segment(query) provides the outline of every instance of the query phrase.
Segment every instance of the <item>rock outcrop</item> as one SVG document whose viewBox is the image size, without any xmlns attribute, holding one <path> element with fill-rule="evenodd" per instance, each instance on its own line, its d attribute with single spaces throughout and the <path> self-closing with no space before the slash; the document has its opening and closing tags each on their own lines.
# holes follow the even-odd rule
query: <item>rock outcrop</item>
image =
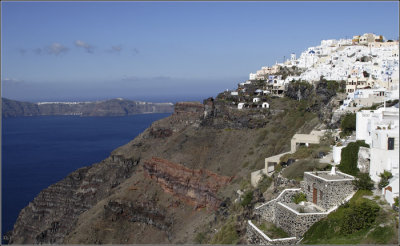
<svg viewBox="0 0 400 246">
<path fill-rule="evenodd" d="M 155 180 L 162 187 L 164 191 L 172 194 L 181 200 L 194 206 L 197 208 L 201 208 L 205 207 L 213 209 L 217 209 L 222 201 L 217 196 L 218 190 L 223 186 L 229 183 L 234 178 L 232 177 L 222 176 L 207 170 L 201 169 L 189 169 L 182 165 L 159 158 L 153 158 L 151 160 L 145 161 L 144 168 L 146 175 L 150 178 Z"/>
</svg>

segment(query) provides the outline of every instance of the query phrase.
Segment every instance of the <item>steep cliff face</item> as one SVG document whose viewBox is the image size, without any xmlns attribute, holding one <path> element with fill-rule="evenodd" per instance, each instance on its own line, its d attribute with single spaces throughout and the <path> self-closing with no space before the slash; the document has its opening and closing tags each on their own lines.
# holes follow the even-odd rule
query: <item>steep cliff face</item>
<svg viewBox="0 0 400 246">
<path fill-rule="evenodd" d="M 217 198 L 217 193 L 220 188 L 230 182 L 234 177 L 230 177 L 222 176 L 204 169 L 196 170 L 187 168 L 182 165 L 159 158 L 153 158 L 145 162 L 143 167 L 147 176 L 157 182 L 162 187 L 164 191 L 169 193 L 177 197 L 181 200 L 197 208 L 201 208 L 206 207 L 216 209 L 220 206 L 221 200 Z"/>
<path fill-rule="evenodd" d="M 142 102 L 120 99 L 114 99 L 105 101 L 91 102 L 83 102 L 71 104 L 63 103 L 39 103 L 21 102 L 3 98 L 2 101 L 2 113 L 3 117 L 30 116 L 61 115 L 70 115 L 93 116 L 121 116 L 148 113 L 169 113 L 173 112 L 173 103 L 160 103 Z"/>
<path fill-rule="evenodd" d="M 28 206 L 23 209 L 19 215 L 13 231 L 10 243 L 22 244 L 25 243 L 62 243 L 65 236 L 73 227 L 77 217 L 83 212 L 89 209 L 100 200 L 111 194 L 114 187 L 130 176 L 134 166 L 139 162 L 136 160 L 122 160 L 118 158 L 109 158 L 101 163 L 79 169 L 69 175 L 64 179 L 42 191 Z"/>
<path fill-rule="evenodd" d="M 316 116 L 310 113 L 305 113 L 297 118 L 292 118 L 296 110 L 295 101 L 284 101 L 280 99 L 272 99 L 271 104 L 277 112 L 251 111 L 241 112 L 230 109 L 210 100 L 206 105 L 199 103 L 177 103 L 175 112 L 171 116 L 153 123 L 150 127 L 129 143 L 113 151 L 110 157 L 100 163 L 77 170 L 66 178 L 43 191 L 21 212 L 15 225 L 11 238 L 11 243 L 67 243 L 71 244 L 118 243 L 193 243 L 196 233 L 206 224 L 222 214 L 226 215 L 228 211 L 221 213 L 217 212 L 224 206 L 224 200 L 234 200 L 242 180 L 247 178 L 249 173 L 264 166 L 264 158 L 276 154 L 289 150 L 291 137 L 299 127 Z"/>
</svg>

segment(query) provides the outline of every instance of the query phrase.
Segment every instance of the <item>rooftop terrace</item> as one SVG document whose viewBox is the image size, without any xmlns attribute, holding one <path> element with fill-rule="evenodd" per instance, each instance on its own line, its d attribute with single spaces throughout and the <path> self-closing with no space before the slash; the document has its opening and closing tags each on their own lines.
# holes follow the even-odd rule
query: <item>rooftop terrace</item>
<svg viewBox="0 0 400 246">
<path fill-rule="evenodd" d="M 337 170 L 333 176 L 330 171 L 319 171 L 317 172 L 305 172 L 305 174 L 307 174 L 317 178 L 322 179 L 325 181 L 341 181 L 350 180 L 354 180 L 354 177 L 350 175 L 338 171 Z"/>
</svg>

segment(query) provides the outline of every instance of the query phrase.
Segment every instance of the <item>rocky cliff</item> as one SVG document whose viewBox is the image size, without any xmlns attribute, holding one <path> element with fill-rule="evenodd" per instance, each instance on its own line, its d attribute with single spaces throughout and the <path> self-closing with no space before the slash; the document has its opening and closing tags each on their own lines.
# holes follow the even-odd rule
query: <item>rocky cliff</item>
<svg viewBox="0 0 400 246">
<path fill-rule="evenodd" d="M 152 159 L 145 162 L 143 167 L 147 176 L 157 182 L 162 187 L 164 191 L 169 193 L 177 197 L 181 200 L 197 208 L 210 207 L 208 208 L 217 209 L 221 201 L 216 195 L 219 189 L 230 182 L 233 177 L 228 177 L 222 176 L 204 169 L 199 170 L 186 168 L 185 166 L 162 159 L 153 157 Z"/>
<path fill-rule="evenodd" d="M 89 102 L 65 103 L 39 103 L 21 102 L 4 98 L 2 98 L 2 116 L 5 117 L 28 116 L 60 115 L 69 115 L 92 116 L 121 116 L 138 114 L 149 113 L 168 113 L 173 112 L 173 103 L 160 103 L 142 102 L 120 99 L 114 99 L 105 101 Z"/>
<path fill-rule="evenodd" d="M 230 214 L 226 201 L 234 201 L 237 197 L 237 191 L 248 178 L 249 173 L 264 167 L 264 158 L 290 149 L 290 138 L 299 129 L 305 132 L 310 131 L 319 122 L 316 114 L 299 105 L 297 101 L 285 98 L 270 98 L 271 109 L 263 109 L 239 111 L 222 102 L 210 98 L 202 103 L 177 103 L 173 115 L 153 123 L 150 127 L 129 143 L 113 151 L 110 157 L 99 163 L 75 171 L 59 182 L 42 191 L 27 207 L 22 210 L 14 226 L 10 243 L 65 243 L 72 244 L 119 243 L 193 243 L 196 235 L 204 226 L 216 222 L 219 218 Z"/>
</svg>

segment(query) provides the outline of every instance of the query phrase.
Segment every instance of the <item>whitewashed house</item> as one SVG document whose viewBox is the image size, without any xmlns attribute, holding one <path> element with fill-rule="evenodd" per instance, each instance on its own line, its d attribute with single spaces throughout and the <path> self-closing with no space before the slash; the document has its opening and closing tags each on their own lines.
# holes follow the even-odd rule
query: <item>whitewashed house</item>
<svg viewBox="0 0 400 246">
<path fill-rule="evenodd" d="M 391 127 L 387 124 L 381 124 L 371 133 L 372 139 L 370 161 L 370 168 L 369 172 L 371 179 L 378 183 L 380 179 L 379 175 L 386 170 L 390 172 L 394 175 L 399 173 L 399 130 L 398 126 Z"/>
<path fill-rule="evenodd" d="M 238 103 L 238 109 L 243 109 L 245 107 L 245 103 Z"/>
<path fill-rule="evenodd" d="M 386 170 L 391 172 L 394 175 L 399 173 L 399 107 L 391 107 L 389 108 L 380 108 L 376 110 L 364 110 L 356 113 L 356 140 L 363 140 L 370 145 L 370 163 L 369 174 L 372 180 L 379 183 L 380 177 L 378 176 Z"/>
<path fill-rule="evenodd" d="M 257 97 L 256 97 L 254 98 L 253 99 L 253 103 L 261 102 L 260 101 L 261 99 Z"/>
<path fill-rule="evenodd" d="M 269 108 L 269 103 L 265 102 L 262 103 L 262 108 Z"/>
</svg>

